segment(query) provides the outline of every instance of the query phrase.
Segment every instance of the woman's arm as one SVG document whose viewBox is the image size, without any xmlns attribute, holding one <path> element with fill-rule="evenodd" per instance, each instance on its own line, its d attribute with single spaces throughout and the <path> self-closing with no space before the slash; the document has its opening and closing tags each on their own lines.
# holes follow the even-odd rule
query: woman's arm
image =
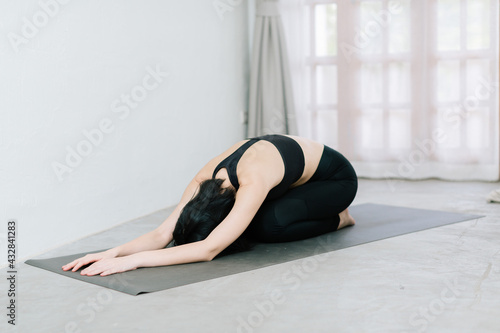
<svg viewBox="0 0 500 333">
<path fill-rule="evenodd" d="M 201 241 L 156 251 L 150 251 L 137 253 L 138 267 L 147 267 L 178 264 L 202 261 L 210 261 L 231 244 L 244 232 L 257 212 L 268 193 L 262 186 L 257 186 L 254 184 L 240 187 L 237 193 L 234 207 L 228 215 L 209 235 L 206 239 Z"/>
<path fill-rule="evenodd" d="M 103 252 L 91 254 L 85 256 L 77 259 L 63 266 L 63 270 L 69 270 L 76 271 L 83 266 L 92 263 L 95 265 L 100 261 L 107 259 L 119 259 L 116 257 L 127 257 L 136 253 L 161 249 L 168 245 L 173 239 L 173 231 L 184 206 L 192 199 L 199 187 L 199 184 L 204 180 L 212 177 L 212 173 L 218 163 L 239 147 L 243 141 L 234 145 L 223 153 L 209 161 L 197 174 L 186 188 L 179 203 L 171 214 L 159 227 L 129 242 Z"/>
<path fill-rule="evenodd" d="M 173 211 L 162 224 L 155 229 L 129 242 L 114 248 L 116 256 L 125 256 L 139 252 L 164 248 L 166 246 L 171 242 L 173 237 L 172 234 L 178 219 L 183 208 L 194 195 L 199 186 L 200 180 L 198 174 L 188 185 L 183 194 L 180 201 Z"/>
<path fill-rule="evenodd" d="M 171 265 L 204 261 L 210 261 L 238 238 L 248 226 L 258 210 L 267 195 L 268 191 L 264 186 L 253 183 L 248 185 L 241 185 L 237 193 L 235 204 L 233 208 L 226 218 L 215 228 L 205 240 L 164 249 L 139 252 L 122 258 L 103 259 L 84 269 L 81 274 L 86 275 L 94 275 L 99 274 L 103 276 L 143 267 L 149 267 Z"/>
<path fill-rule="evenodd" d="M 181 200 L 174 210 L 164 222 L 157 228 L 126 243 L 103 252 L 88 254 L 69 263 L 61 267 L 66 271 L 71 269 L 73 272 L 88 264 L 97 262 L 102 260 L 128 256 L 135 253 L 160 249 L 168 245 L 172 239 L 172 234 L 181 211 L 186 204 L 192 197 L 196 191 L 199 185 L 199 173 L 189 184 L 183 194 Z"/>
<path fill-rule="evenodd" d="M 243 142 L 239 142 L 234 145 L 221 154 L 210 160 L 196 175 L 187 187 L 184 192 L 179 203 L 167 219 L 158 227 L 154 230 L 127 243 L 110 250 L 114 254 L 117 256 L 125 256 L 140 252 L 152 250 L 161 249 L 168 245 L 172 240 L 175 226 L 184 206 L 193 198 L 201 182 L 212 177 L 213 170 L 214 170 L 219 162 L 230 154 L 240 146 Z"/>
</svg>

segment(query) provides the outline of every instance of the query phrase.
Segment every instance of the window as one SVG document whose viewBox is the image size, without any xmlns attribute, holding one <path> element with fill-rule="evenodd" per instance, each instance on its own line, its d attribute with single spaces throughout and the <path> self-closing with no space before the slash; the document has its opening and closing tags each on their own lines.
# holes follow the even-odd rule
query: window
<svg viewBox="0 0 500 333">
<path fill-rule="evenodd" d="M 338 149 L 355 162 L 358 172 L 365 176 L 418 178 L 431 177 L 485 179 L 484 167 L 489 169 L 487 178 L 498 179 L 498 113 L 498 77 L 499 15 L 498 0 L 306 0 L 306 10 L 308 33 L 306 54 L 307 110 L 310 123 L 308 131 L 313 138 Z M 436 165 L 459 165 L 454 176 L 445 171 L 436 171 Z M 410 165 L 412 172 L 401 172 L 403 161 Z"/>
</svg>

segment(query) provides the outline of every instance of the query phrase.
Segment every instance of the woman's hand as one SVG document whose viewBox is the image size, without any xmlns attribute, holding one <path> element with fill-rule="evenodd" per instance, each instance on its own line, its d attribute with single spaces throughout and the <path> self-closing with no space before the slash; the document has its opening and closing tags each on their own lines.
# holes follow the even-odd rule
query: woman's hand
<svg viewBox="0 0 500 333">
<path fill-rule="evenodd" d="M 99 261 L 103 259 L 113 258 L 117 257 L 115 256 L 117 255 L 110 250 L 105 251 L 96 253 L 88 254 L 83 257 L 76 259 L 73 261 L 61 267 L 65 271 L 66 271 L 70 269 L 74 272 L 81 268 L 81 267 L 91 263 Z"/>
<path fill-rule="evenodd" d="M 99 260 L 83 270 L 82 269 L 81 275 L 93 276 L 94 275 L 100 274 L 100 276 L 106 276 L 112 274 L 123 272 L 131 270 L 135 270 L 138 266 L 135 259 L 135 256 L 131 255 L 129 256 L 114 258 L 107 258 Z"/>
</svg>

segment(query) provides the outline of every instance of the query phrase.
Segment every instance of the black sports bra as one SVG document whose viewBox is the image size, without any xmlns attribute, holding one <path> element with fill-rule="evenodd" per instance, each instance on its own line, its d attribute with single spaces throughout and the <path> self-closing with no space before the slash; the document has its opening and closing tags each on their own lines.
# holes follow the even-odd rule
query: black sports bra
<svg viewBox="0 0 500 333">
<path fill-rule="evenodd" d="M 282 157 L 285 171 L 282 181 L 269 192 L 266 200 L 274 199 L 284 194 L 289 188 L 293 184 L 302 176 L 305 165 L 305 160 L 303 152 L 299 144 L 294 140 L 286 136 L 280 135 L 267 135 L 253 138 L 252 138 L 241 146 L 235 151 L 218 164 L 213 173 L 213 179 L 221 168 L 226 168 L 231 183 L 237 191 L 239 184 L 236 171 L 239 160 L 248 148 L 258 141 L 263 140 L 270 142 L 278 149 Z"/>
</svg>

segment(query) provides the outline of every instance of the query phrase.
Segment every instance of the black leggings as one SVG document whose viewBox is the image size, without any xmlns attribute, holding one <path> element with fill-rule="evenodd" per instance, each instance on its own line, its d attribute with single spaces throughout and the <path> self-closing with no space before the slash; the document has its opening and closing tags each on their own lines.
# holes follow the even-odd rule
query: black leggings
<svg viewBox="0 0 500 333">
<path fill-rule="evenodd" d="M 245 237 L 261 242 L 284 242 L 298 240 L 316 236 L 337 230 L 339 223 L 339 213 L 345 210 L 353 201 L 357 190 L 357 176 L 350 162 L 338 152 L 324 145 L 324 150 L 318 167 L 311 179 L 306 183 L 297 187 L 290 189 L 282 196 L 276 199 L 264 202 L 245 233 Z"/>
</svg>

